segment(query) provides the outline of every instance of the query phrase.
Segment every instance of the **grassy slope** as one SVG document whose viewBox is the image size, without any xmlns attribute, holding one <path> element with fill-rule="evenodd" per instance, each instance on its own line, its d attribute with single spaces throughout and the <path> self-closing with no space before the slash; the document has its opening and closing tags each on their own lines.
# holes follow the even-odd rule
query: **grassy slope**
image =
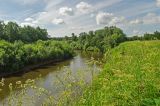
<svg viewBox="0 0 160 106">
<path fill-rule="evenodd" d="M 116 106 L 114 105 L 121 106 L 139 106 L 137 105 L 150 106 L 155 105 L 160 106 L 160 41 L 144 41 L 142 42 L 136 41 L 132 42 L 126 42 L 121 44 L 117 47 L 111 50 L 110 53 L 106 53 L 107 57 L 107 62 L 101 75 L 93 81 L 93 85 L 87 90 L 86 91 L 80 101 L 79 105 L 98 106 Z"/>
</svg>

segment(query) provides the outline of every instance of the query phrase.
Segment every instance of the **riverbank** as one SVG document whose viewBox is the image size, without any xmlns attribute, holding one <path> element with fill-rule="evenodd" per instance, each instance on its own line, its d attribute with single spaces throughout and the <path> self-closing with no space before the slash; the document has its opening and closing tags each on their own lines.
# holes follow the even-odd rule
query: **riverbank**
<svg viewBox="0 0 160 106">
<path fill-rule="evenodd" d="M 72 49 L 68 43 L 61 41 L 52 41 L 54 40 L 42 41 L 40 40 L 36 42 L 30 44 L 26 44 L 20 41 L 19 41 L 12 43 L 6 41 L 0 40 L 0 77 L 9 75 L 20 72 L 26 72 L 26 70 L 30 70 L 49 63 L 67 59 L 73 57 L 74 53 L 73 49 Z"/>
<path fill-rule="evenodd" d="M 100 105 L 113 106 L 123 106 L 141 106 L 139 105 L 148 106 L 159 106 L 160 104 L 160 82 L 159 84 L 160 78 L 160 41 L 158 40 L 156 41 L 145 41 L 139 42 L 141 41 L 126 42 L 121 44 L 117 47 L 106 53 L 106 64 L 103 71 L 101 73 L 97 78 L 95 78 L 91 86 L 85 90 L 77 105 L 90 106 L 96 106 Z"/>
<path fill-rule="evenodd" d="M 22 97 L 27 98 L 28 96 L 31 100 L 30 96 L 36 96 L 34 97 L 36 98 L 32 99 L 33 103 L 39 103 L 44 102 L 44 99 L 47 99 L 49 96 L 45 97 L 43 100 L 39 101 L 40 100 L 36 101 L 38 97 L 36 95 L 39 91 L 38 92 L 39 89 L 37 88 L 44 88 L 50 92 L 52 92 L 52 95 L 49 95 L 52 97 L 58 96 L 57 98 L 62 100 L 66 100 L 60 95 L 64 92 L 70 91 L 72 89 L 72 92 L 74 87 L 70 88 L 69 89 L 70 86 L 66 86 L 62 85 L 62 83 L 57 83 L 60 81 L 64 83 L 63 84 L 67 85 L 71 83 L 75 85 L 75 87 L 78 87 L 74 84 L 79 80 L 81 81 L 82 80 L 87 81 L 87 83 L 89 83 L 91 76 L 92 78 L 90 70 L 93 69 L 95 70 L 94 75 L 96 75 L 98 74 L 101 67 L 98 65 L 96 65 L 96 67 L 90 64 L 85 64 L 88 63 L 90 61 L 91 57 L 98 61 L 101 59 L 101 54 L 89 52 L 76 51 L 75 50 L 76 54 L 73 58 L 65 60 L 65 61 L 56 62 L 52 64 L 52 63 L 48 65 L 43 66 L 28 72 L 21 75 L 17 75 L 17 73 L 15 76 L 11 75 L 11 77 L 4 78 L 4 84 L 5 85 L 1 86 L 1 80 L 0 83 L 0 105 L 4 102 L 8 105 L 7 99 L 8 101 L 10 97 L 13 97 L 12 101 L 13 99 L 14 104 L 16 104 L 15 100 L 19 100 L 23 102 L 23 106 L 26 102 L 24 101 L 27 101 L 27 104 L 32 103 L 27 99 L 28 100 L 24 99 L 22 100 L 18 97 Z M 33 85 L 37 87 L 36 92 L 32 93 L 33 88 L 30 88 L 31 86 L 23 88 L 23 86 L 26 86 L 27 82 L 25 82 L 29 79 L 34 80 L 36 84 Z M 12 92 L 11 90 L 10 92 L 9 86 L 12 82 L 13 88 Z M 21 82 L 22 85 L 22 90 L 18 87 L 21 86 L 21 85 L 17 85 L 17 82 Z M 81 91 L 79 88 L 76 88 L 77 90 L 74 91 L 74 92 L 78 92 L 77 93 Z M 27 93 L 21 95 L 20 93 L 26 91 Z M 28 95 L 28 91 L 31 92 L 32 95 Z M 44 95 L 44 91 L 41 96 L 42 98 Z M 15 92 L 15 96 L 11 96 L 11 94 L 14 94 Z M 66 98 L 65 94 L 64 97 L 65 98 Z M 37 104 L 33 104 L 33 106 L 35 105 Z M 80 83 L 83 84 L 83 82 Z M 71 72 L 70 74 L 68 73 Z M 74 78 L 76 79 L 71 79 Z M 20 94 L 21 96 L 18 95 Z M 55 101 L 50 101 L 53 102 Z"/>
<path fill-rule="evenodd" d="M 30 71 L 32 71 L 41 67 L 44 66 L 51 64 L 60 62 L 68 60 L 73 58 L 74 57 L 69 57 L 71 58 L 63 59 L 51 60 L 44 62 L 39 63 L 37 64 L 26 66 L 23 68 L 19 70 L 21 71 L 15 71 L 7 73 L 0 73 L 0 79 L 3 78 L 11 77 L 12 76 L 21 75 L 26 73 Z"/>
</svg>

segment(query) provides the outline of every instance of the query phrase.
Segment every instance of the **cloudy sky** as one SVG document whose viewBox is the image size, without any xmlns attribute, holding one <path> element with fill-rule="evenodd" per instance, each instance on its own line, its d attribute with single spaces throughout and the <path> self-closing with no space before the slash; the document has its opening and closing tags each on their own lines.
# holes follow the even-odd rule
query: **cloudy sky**
<svg viewBox="0 0 160 106">
<path fill-rule="evenodd" d="M 23 26 L 25 25 L 38 26 L 48 29 L 49 34 L 54 37 L 57 36 L 62 37 L 60 36 L 70 35 L 72 32 L 77 34 L 81 32 L 102 28 L 105 26 L 110 26 L 115 25 L 123 29 L 125 33 L 131 36 L 137 34 L 142 34 L 146 32 L 152 32 L 156 30 L 160 30 L 160 0 L 0 0 L 0 20 L 4 20 L 6 22 L 10 21 L 14 21 Z"/>
</svg>

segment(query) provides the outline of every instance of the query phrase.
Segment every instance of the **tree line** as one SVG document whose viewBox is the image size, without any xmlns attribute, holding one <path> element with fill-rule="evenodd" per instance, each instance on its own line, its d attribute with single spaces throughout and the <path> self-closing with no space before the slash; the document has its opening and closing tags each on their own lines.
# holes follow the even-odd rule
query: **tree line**
<svg viewBox="0 0 160 106">
<path fill-rule="evenodd" d="M 0 21 L 0 72 L 7 71 L 7 72 L 19 70 L 31 64 L 36 64 L 40 62 L 51 60 L 62 59 L 68 58 L 73 56 L 73 49 L 76 50 L 95 51 L 99 51 L 104 53 L 109 49 L 114 47 L 120 44 L 121 42 L 137 40 L 151 40 L 160 39 L 160 32 L 157 31 L 152 34 L 147 33 L 140 37 L 136 36 L 131 37 L 127 37 L 121 29 L 114 26 L 108 27 L 94 31 L 89 31 L 88 33 L 84 32 L 80 33 L 79 36 L 72 33 L 72 36 L 70 37 L 67 36 L 59 38 L 60 37 L 54 38 L 48 38 L 48 34 L 46 29 L 42 29 L 39 27 L 24 26 L 24 27 L 19 26 L 18 24 L 13 22 L 9 22 L 5 25 L 4 22 Z"/>
<path fill-rule="evenodd" d="M 71 37 L 66 36 L 64 37 L 60 37 L 52 38 L 52 39 L 60 41 L 68 41 L 71 46 L 75 49 L 79 50 L 94 51 L 98 51 L 105 52 L 107 49 L 112 48 L 118 45 L 119 43 L 127 41 L 144 40 L 160 40 L 160 32 L 157 31 L 152 34 L 146 33 L 142 36 L 139 36 L 127 37 L 121 29 L 114 26 L 110 26 L 112 27 L 105 27 L 105 28 L 94 31 L 89 31 L 88 33 L 84 32 L 79 34 L 80 35 L 75 35 L 73 32 Z"/>
<path fill-rule="evenodd" d="M 158 31 L 156 31 L 152 34 L 146 33 L 142 36 L 138 36 L 128 37 L 127 39 L 128 41 L 141 40 L 160 40 L 160 32 Z"/>
<path fill-rule="evenodd" d="M 36 28 L 30 26 L 26 26 L 22 27 L 17 24 L 18 23 L 13 22 L 9 22 L 6 24 L 2 21 L 0 21 L 0 38 L 1 40 L 5 40 L 10 42 L 14 42 L 15 41 L 20 40 L 26 43 L 29 43 L 34 42 L 40 39 L 41 40 L 46 40 L 48 39 L 47 35 L 48 36 L 47 30 L 45 29 L 41 29 L 40 27 L 36 27 Z"/>
<path fill-rule="evenodd" d="M 3 40 L 0 40 L 0 73 L 6 73 L 18 71 L 25 67 L 26 66 L 48 61 L 51 60 L 61 60 L 69 58 L 73 56 L 73 52 L 72 48 L 68 45 L 68 43 L 61 41 L 60 42 L 58 41 L 49 40 L 47 41 L 38 40 L 37 42 L 30 44 L 26 44 L 21 41 L 17 41 L 13 43 L 8 42 Z"/>
<path fill-rule="evenodd" d="M 72 37 L 68 37 L 66 36 L 62 38 L 51 38 L 57 40 L 58 40 L 62 41 L 60 40 L 68 41 L 71 46 L 75 49 L 78 50 L 95 51 L 105 52 L 106 50 L 107 49 L 112 48 L 116 46 L 120 43 L 126 41 L 126 36 L 123 31 L 119 28 L 113 26 L 111 27 L 105 27 L 105 28 L 94 31 L 89 31 L 88 33 L 84 32 L 80 33 L 79 36 L 78 36 L 73 33 L 72 32 Z"/>
</svg>

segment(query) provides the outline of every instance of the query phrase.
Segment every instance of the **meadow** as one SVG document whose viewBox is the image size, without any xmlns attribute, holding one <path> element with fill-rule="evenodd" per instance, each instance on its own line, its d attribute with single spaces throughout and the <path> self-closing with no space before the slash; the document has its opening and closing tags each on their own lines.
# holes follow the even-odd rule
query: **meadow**
<svg viewBox="0 0 160 106">
<path fill-rule="evenodd" d="M 79 102 L 78 105 L 89 106 L 143 106 L 159 106 L 160 104 L 160 41 L 156 40 L 158 41 L 140 41 L 126 42 L 121 44 L 117 47 L 105 53 L 106 60 L 105 58 L 106 63 L 104 68 L 101 74 L 96 78 L 94 80 L 91 86 L 87 88 Z"/>
</svg>

